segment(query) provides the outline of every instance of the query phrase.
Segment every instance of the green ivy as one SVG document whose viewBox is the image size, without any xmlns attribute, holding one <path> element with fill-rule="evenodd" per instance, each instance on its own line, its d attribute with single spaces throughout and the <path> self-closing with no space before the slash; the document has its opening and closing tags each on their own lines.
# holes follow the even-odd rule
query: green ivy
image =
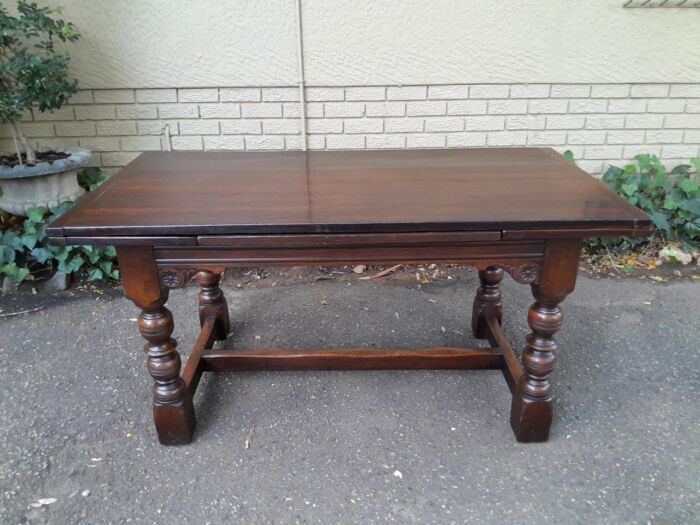
<svg viewBox="0 0 700 525">
<path fill-rule="evenodd" d="M 116 249 L 112 246 L 103 247 L 87 246 L 49 246 L 46 231 L 47 225 L 59 217 L 73 206 L 73 202 L 65 202 L 54 208 L 48 209 L 41 207 L 29 208 L 26 220 L 0 233 L 0 273 L 18 282 L 32 278 L 32 272 L 50 267 L 69 273 L 85 270 L 90 281 L 108 279 L 119 280 L 119 271 L 116 265 Z M 80 173 L 79 181 L 83 187 L 91 191 L 105 180 L 98 170 L 87 169 Z"/>
<path fill-rule="evenodd" d="M 611 166 L 603 176 L 603 181 L 612 189 L 631 203 L 646 212 L 651 218 L 655 227 L 655 235 L 667 242 L 680 242 L 687 251 L 691 252 L 700 246 L 700 184 L 698 179 L 700 171 L 700 158 L 690 159 L 691 164 L 682 164 L 668 171 L 655 155 L 644 154 L 635 156 L 636 162 L 622 168 Z M 624 237 L 609 239 L 590 239 L 588 245 L 593 251 L 600 247 L 605 247 L 619 253 L 625 253 L 650 240 Z"/>
</svg>

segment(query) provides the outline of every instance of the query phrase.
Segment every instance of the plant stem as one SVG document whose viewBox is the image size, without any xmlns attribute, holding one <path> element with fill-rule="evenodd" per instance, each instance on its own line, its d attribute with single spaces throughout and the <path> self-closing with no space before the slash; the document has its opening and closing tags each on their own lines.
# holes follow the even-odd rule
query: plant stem
<svg viewBox="0 0 700 525">
<path fill-rule="evenodd" d="M 17 134 L 13 123 L 7 123 L 10 127 L 12 132 L 13 140 L 17 156 L 19 165 L 23 165 L 21 151 L 17 138 Z"/>
<path fill-rule="evenodd" d="M 24 135 L 21 125 L 19 119 L 15 124 L 20 140 L 22 143 L 25 150 L 27 165 L 36 165 L 36 157 L 35 153 L 33 149 Z"/>
</svg>

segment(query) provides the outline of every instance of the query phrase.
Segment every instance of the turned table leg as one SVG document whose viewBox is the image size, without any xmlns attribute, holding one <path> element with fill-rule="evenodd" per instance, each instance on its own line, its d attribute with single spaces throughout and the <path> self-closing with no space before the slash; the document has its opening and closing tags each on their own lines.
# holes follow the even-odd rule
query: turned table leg
<svg viewBox="0 0 700 525">
<path fill-rule="evenodd" d="M 556 344 L 553 338 L 554 334 L 561 328 L 563 316 L 559 305 L 574 288 L 580 251 L 580 240 L 550 240 L 547 244 L 542 272 L 539 282 L 531 286 L 535 301 L 528 311 L 528 323 L 532 331 L 527 337 L 525 346 L 522 353 L 522 361 L 524 373 L 514 391 L 510 420 L 517 439 L 522 442 L 539 442 L 548 440 L 552 417 L 552 390 L 549 376 L 554 369 Z"/>
<path fill-rule="evenodd" d="M 480 286 L 476 293 L 473 306 L 472 315 L 472 329 L 473 333 L 476 338 L 483 339 L 487 337 L 487 333 L 486 320 L 487 316 L 494 316 L 500 324 L 502 321 L 502 296 L 500 288 L 500 283 L 503 278 L 504 273 L 503 269 L 493 266 L 487 268 L 479 271 Z"/>
<path fill-rule="evenodd" d="M 123 246 L 117 249 L 121 273 L 126 295 L 142 310 L 138 322 L 140 332 L 147 342 L 144 349 L 148 355 L 147 368 L 154 381 L 153 394 L 153 407 L 154 419 L 159 441 L 165 445 L 187 444 L 191 441 L 195 427 L 195 417 L 191 394 L 180 375 L 181 363 L 180 356 L 176 349 L 177 343 L 171 336 L 174 326 L 172 314 L 165 306 L 168 296 L 168 289 L 161 287 L 151 247 Z"/>
<path fill-rule="evenodd" d="M 219 285 L 223 274 L 204 270 L 200 270 L 195 275 L 195 279 L 200 287 L 199 300 L 199 305 L 200 323 L 203 325 L 207 317 L 212 316 L 216 318 L 215 335 L 217 340 L 225 340 L 230 332 L 230 321 L 227 303 L 224 294 Z"/>
</svg>

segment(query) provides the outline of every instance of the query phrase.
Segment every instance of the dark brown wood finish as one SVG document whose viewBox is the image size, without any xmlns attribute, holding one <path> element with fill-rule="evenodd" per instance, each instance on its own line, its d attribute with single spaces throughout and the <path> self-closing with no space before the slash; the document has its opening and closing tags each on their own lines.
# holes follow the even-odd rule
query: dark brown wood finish
<svg viewBox="0 0 700 525">
<path fill-rule="evenodd" d="M 500 325 L 502 321 L 502 309 L 500 285 L 504 272 L 502 268 L 495 266 L 490 266 L 485 269 L 479 271 L 480 286 L 477 291 L 472 310 L 472 330 L 475 337 L 480 339 L 487 338 L 487 320 L 494 317 Z"/>
<path fill-rule="evenodd" d="M 149 153 L 142 155 L 47 228 L 53 244 L 116 245 L 126 294 L 140 308 L 139 327 L 144 338 L 148 369 L 154 381 L 154 419 L 161 444 L 189 443 L 196 425 L 192 400 L 202 374 L 207 371 L 333 369 L 501 369 L 513 396 L 511 425 L 519 442 L 546 441 L 552 419 L 552 395 L 549 377 L 554 368 L 556 346 L 553 337 L 563 322 L 559 305 L 574 289 L 582 237 L 650 234 L 650 218 L 548 148 L 405 151 L 234 153 L 229 152 Z M 341 264 L 448 262 L 470 264 L 479 269 L 480 285 L 474 301 L 471 326 L 476 337 L 489 340 L 490 348 L 263 350 L 213 350 L 214 342 L 226 338 L 230 329 L 228 309 L 220 284 L 222 272 L 229 267 L 258 265 Z M 199 312 L 202 329 L 183 373 L 173 337 L 173 317 L 165 305 L 170 289 L 182 287 L 194 278 L 200 287 Z M 532 333 L 527 338 L 521 361 L 503 333 L 500 283 L 505 273 L 531 287 L 535 300 L 527 315 Z"/>
<path fill-rule="evenodd" d="M 394 151 L 242 153 L 230 152 L 146 152 L 49 227 L 49 236 L 148 235 L 153 236 L 309 233 L 418 232 L 560 228 L 584 228 L 615 227 L 631 230 L 650 227 L 649 218 L 552 150 L 543 148 L 492 148 L 464 150 L 412 150 Z"/>
<path fill-rule="evenodd" d="M 301 350 L 267 349 L 241 350 L 212 350 L 204 352 L 202 357 L 207 371 L 289 370 L 380 370 L 384 369 L 403 370 L 432 369 L 501 369 L 503 360 L 502 355 L 493 349 L 449 348 L 432 348 L 428 349 L 347 349 Z"/>
<path fill-rule="evenodd" d="M 147 341 L 144 349 L 148 356 L 147 368 L 154 381 L 153 394 L 153 408 L 155 424 L 160 442 L 167 445 L 182 444 L 190 442 L 196 425 L 191 393 L 180 376 L 181 361 L 180 356 L 176 349 L 177 343 L 171 336 L 174 329 L 174 322 L 171 312 L 164 306 L 168 296 L 168 289 L 161 286 L 151 247 L 131 246 L 118 247 L 118 256 L 125 293 L 142 311 L 138 319 L 138 324 L 141 334 Z"/>
<path fill-rule="evenodd" d="M 210 316 L 216 320 L 215 333 L 216 340 L 225 340 L 230 330 L 230 321 L 227 303 L 224 297 L 223 292 L 219 286 L 222 275 L 216 272 L 201 270 L 195 274 L 195 279 L 200 287 L 199 300 L 199 305 L 200 322 L 202 326 Z"/>
</svg>

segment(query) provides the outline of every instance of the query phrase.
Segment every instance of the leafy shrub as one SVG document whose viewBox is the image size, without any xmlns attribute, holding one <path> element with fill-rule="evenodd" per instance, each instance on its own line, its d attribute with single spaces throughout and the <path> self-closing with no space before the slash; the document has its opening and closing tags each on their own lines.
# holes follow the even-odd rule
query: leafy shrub
<svg viewBox="0 0 700 525">
<path fill-rule="evenodd" d="M 652 218 L 655 228 L 655 235 L 663 241 L 681 243 L 686 251 L 691 252 L 697 249 L 700 244 L 700 186 L 698 178 L 700 171 L 700 158 L 691 159 L 691 165 L 684 164 L 675 167 L 669 172 L 655 155 L 636 155 L 636 163 L 629 164 L 622 168 L 611 166 L 603 176 L 603 181 L 614 191 L 634 205 L 646 212 Z M 625 253 L 650 240 L 625 237 L 609 239 L 589 239 L 588 247 L 594 251 L 600 247 L 606 247 L 618 253 Z"/>
<path fill-rule="evenodd" d="M 73 202 L 65 202 L 49 210 L 42 207 L 28 209 L 28 217 L 22 222 L 14 225 L 4 231 L 0 231 L 0 273 L 18 282 L 28 279 L 33 279 L 35 273 L 56 268 L 67 273 L 76 272 L 81 269 L 87 272 L 88 280 L 99 280 L 105 278 L 119 280 L 119 272 L 116 265 L 116 249 L 112 246 L 103 247 L 85 246 L 52 246 L 48 244 L 46 229 L 48 224 L 59 217 L 73 206 Z M 98 170 L 83 170 L 79 178 L 81 185 L 90 191 L 104 181 Z"/>
<path fill-rule="evenodd" d="M 6 8 L 0 5 L 0 124 L 9 124 L 12 130 L 18 161 L 23 163 L 19 143 L 23 146 L 27 164 L 34 165 L 37 160 L 34 150 L 24 134 L 20 121 L 23 111 L 35 107 L 43 112 L 58 109 L 77 91 L 77 81 L 68 79 L 69 55 L 54 48 L 56 41 L 75 42 L 80 36 L 73 24 L 54 17 L 62 12 L 60 8 L 39 7 L 36 3 L 25 0 L 17 0 L 18 17 L 11 16 Z"/>
</svg>

